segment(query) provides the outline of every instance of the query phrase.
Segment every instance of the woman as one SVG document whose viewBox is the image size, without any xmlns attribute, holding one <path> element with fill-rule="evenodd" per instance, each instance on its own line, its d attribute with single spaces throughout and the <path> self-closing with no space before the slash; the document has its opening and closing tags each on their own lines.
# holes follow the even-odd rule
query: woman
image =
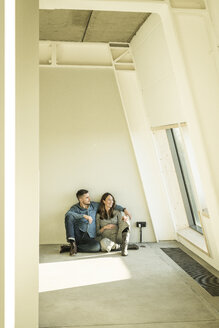
<svg viewBox="0 0 219 328">
<path fill-rule="evenodd" d="M 121 256 L 128 256 L 128 245 L 130 230 L 130 226 L 129 217 L 124 215 L 125 214 L 115 209 L 115 200 L 112 194 L 108 193 L 104 193 L 101 199 L 99 208 L 96 217 L 96 228 L 97 236 L 101 238 L 100 242 L 101 246 L 101 250 L 109 252 L 110 250 L 121 249 Z"/>
</svg>

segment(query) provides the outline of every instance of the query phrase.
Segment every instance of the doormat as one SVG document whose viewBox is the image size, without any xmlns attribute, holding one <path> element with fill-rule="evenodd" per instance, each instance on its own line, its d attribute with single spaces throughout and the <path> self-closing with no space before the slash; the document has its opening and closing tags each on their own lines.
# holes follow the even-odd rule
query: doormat
<svg viewBox="0 0 219 328">
<path fill-rule="evenodd" d="M 213 296 L 219 296 L 219 279 L 197 262 L 191 257 L 179 248 L 162 248 L 160 249 L 164 252 L 188 274 L 195 280 L 209 293 Z"/>
</svg>

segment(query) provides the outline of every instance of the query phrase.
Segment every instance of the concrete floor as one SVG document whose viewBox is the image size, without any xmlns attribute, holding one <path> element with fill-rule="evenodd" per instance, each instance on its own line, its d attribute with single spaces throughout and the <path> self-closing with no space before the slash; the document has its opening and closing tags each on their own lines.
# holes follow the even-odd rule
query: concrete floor
<svg viewBox="0 0 219 328">
<path fill-rule="evenodd" d="M 55 268 L 54 264 L 59 265 L 59 269 L 52 269 L 52 275 L 47 277 L 50 281 L 53 290 L 40 293 L 40 327 L 60 327 L 72 327 L 94 328 L 92 327 L 125 328 L 219 328 L 219 297 L 212 297 L 165 254 L 159 247 L 180 247 L 176 242 L 165 242 L 161 243 L 150 243 L 136 251 L 130 249 L 128 257 L 121 257 L 119 252 L 108 254 L 78 254 L 74 257 L 70 257 L 67 253 L 58 254 L 59 245 L 49 245 L 41 246 L 40 257 L 40 268 Z M 60 289 L 58 280 L 68 281 L 70 288 Z M 203 265 L 210 271 L 218 277 L 218 272 L 207 265 Z M 64 271 L 60 273 L 60 265 Z M 198 258 L 198 262 L 204 263 Z M 184 251 L 186 249 L 180 246 Z"/>
</svg>

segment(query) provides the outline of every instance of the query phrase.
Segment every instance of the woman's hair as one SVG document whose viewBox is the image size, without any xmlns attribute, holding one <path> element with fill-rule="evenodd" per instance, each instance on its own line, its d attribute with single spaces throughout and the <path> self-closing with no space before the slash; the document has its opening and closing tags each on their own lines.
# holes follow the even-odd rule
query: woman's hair
<svg viewBox="0 0 219 328">
<path fill-rule="evenodd" d="M 101 198 L 99 207 L 98 210 L 99 215 L 100 213 L 100 217 L 101 219 L 105 219 L 112 218 L 113 217 L 113 213 L 115 206 L 116 205 L 114 196 L 111 193 L 107 192 L 103 194 Z M 113 204 L 109 211 L 109 216 L 108 216 L 106 211 L 104 202 L 109 195 L 113 198 Z"/>
</svg>

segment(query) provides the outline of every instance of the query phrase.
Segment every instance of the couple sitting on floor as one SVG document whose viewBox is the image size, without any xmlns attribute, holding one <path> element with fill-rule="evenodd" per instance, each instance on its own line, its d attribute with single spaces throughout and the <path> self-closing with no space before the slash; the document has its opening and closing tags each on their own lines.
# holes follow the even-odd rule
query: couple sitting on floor
<svg viewBox="0 0 219 328">
<path fill-rule="evenodd" d="M 124 256 L 128 255 L 127 248 L 138 249 L 138 245 L 128 245 L 130 230 L 130 219 L 131 217 L 127 210 L 121 206 L 116 205 L 114 197 L 109 193 L 105 193 L 102 197 L 100 203 L 91 201 L 88 190 L 81 189 L 76 193 L 79 203 L 72 206 L 65 216 L 65 220 L 66 236 L 67 240 L 70 244 L 70 255 L 76 254 L 77 250 L 81 252 L 99 252 L 97 251 L 109 252 L 112 250 L 121 250 L 121 255 Z M 60 252 L 65 251 L 62 247 Z"/>
</svg>

